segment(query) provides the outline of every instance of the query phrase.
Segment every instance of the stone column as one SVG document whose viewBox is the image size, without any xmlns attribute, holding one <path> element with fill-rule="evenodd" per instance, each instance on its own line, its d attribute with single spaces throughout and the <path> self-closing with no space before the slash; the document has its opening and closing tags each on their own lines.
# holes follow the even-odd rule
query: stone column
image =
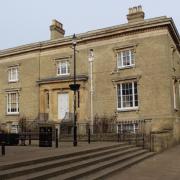
<svg viewBox="0 0 180 180">
<path fill-rule="evenodd" d="M 49 120 L 52 121 L 53 119 L 53 90 L 49 90 Z"/>
</svg>

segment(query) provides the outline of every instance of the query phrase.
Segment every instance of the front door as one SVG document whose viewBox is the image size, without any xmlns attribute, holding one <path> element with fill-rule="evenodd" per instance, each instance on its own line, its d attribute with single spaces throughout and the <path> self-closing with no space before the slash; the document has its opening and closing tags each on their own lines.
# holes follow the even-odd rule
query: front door
<svg viewBox="0 0 180 180">
<path fill-rule="evenodd" d="M 63 119 L 65 116 L 66 112 L 69 112 L 69 97 L 68 93 L 60 93 L 62 94 L 58 94 L 58 119 Z"/>
</svg>

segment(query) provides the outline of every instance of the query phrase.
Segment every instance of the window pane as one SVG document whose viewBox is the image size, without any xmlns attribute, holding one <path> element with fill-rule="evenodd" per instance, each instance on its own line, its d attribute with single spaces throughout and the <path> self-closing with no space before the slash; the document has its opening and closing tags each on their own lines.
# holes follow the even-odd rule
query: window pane
<svg viewBox="0 0 180 180">
<path fill-rule="evenodd" d="M 120 51 L 122 52 L 118 53 L 117 58 L 117 63 L 118 67 L 124 67 L 134 65 L 134 54 L 133 50 L 126 50 L 124 51 Z"/>
<path fill-rule="evenodd" d="M 131 64 L 134 65 L 134 52 L 135 51 L 131 50 Z"/>
<path fill-rule="evenodd" d="M 118 108 L 123 108 L 136 107 L 138 106 L 138 101 L 137 86 L 137 82 L 126 82 L 128 83 L 124 83 L 117 85 L 117 89 L 118 103 Z M 122 87 L 122 90 L 121 89 Z M 122 95 L 121 93 L 122 92 Z M 122 107 L 121 106 L 122 104 Z"/>
<path fill-rule="evenodd" d="M 117 56 L 117 66 L 120 67 L 122 66 L 121 57 L 121 53 L 118 53 Z"/>
<path fill-rule="evenodd" d="M 66 63 L 61 63 L 61 74 L 66 74 L 67 69 L 66 68 Z"/>
<path fill-rule="evenodd" d="M 17 106 L 19 106 L 18 102 L 19 104 L 18 100 L 19 102 L 18 98 L 18 94 L 16 93 L 8 93 L 7 100 L 7 104 L 8 108 L 7 106 L 7 112 L 10 113 L 15 113 L 19 112 L 19 107 Z"/>
<path fill-rule="evenodd" d="M 17 81 L 18 79 L 18 67 L 11 67 L 10 69 L 9 67 L 8 73 L 8 77 L 9 81 Z"/>
<path fill-rule="evenodd" d="M 69 74 L 70 70 L 69 63 L 68 61 L 59 61 L 57 67 L 57 75 L 64 75 Z"/>
</svg>

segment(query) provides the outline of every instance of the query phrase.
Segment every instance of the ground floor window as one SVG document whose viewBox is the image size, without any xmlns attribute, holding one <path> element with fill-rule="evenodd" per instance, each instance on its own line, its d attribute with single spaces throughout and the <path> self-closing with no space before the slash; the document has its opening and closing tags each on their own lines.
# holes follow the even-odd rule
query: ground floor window
<svg viewBox="0 0 180 180">
<path fill-rule="evenodd" d="M 137 108 L 138 106 L 138 97 L 137 86 L 137 82 L 135 81 L 131 81 L 133 82 L 124 82 L 117 84 L 117 109 L 119 110 L 123 110 Z"/>
<path fill-rule="evenodd" d="M 19 112 L 19 99 L 18 92 L 8 92 L 7 97 L 7 114 L 18 114 Z"/>
<path fill-rule="evenodd" d="M 138 129 L 138 123 L 121 123 L 123 124 L 119 124 L 118 127 L 118 132 L 122 134 L 125 133 L 136 133 Z"/>
</svg>

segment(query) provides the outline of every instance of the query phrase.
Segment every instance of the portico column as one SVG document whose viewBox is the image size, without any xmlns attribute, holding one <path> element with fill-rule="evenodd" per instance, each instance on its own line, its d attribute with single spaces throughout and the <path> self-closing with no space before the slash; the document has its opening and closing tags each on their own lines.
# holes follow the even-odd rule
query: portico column
<svg viewBox="0 0 180 180">
<path fill-rule="evenodd" d="M 52 121 L 53 119 L 53 90 L 49 90 L 49 120 Z"/>
</svg>

